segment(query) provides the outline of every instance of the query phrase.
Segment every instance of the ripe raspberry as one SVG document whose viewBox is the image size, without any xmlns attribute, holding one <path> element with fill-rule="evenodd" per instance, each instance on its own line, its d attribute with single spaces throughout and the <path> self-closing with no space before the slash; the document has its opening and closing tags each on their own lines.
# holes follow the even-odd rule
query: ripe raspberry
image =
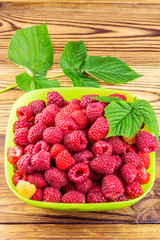
<svg viewBox="0 0 160 240">
<path fill-rule="evenodd" d="M 137 198 L 138 197 L 142 195 L 143 193 L 142 187 L 141 186 L 139 182 L 132 182 L 132 183 L 126 186 L 126 192 L 131 199 Z"/>
<path fill-rule="evenodd" d="M 141 184 L 147 184 L 149 182 L 150 178 L 150 174 L 147 172 L 145 167 L 143 165 L 142 167 L 138 167 L 137 170 L 138 170 L 137 173 L 135 180 L 135 181 L 140 183 Z"/>
<path fill-rule="evenodd" d="M 62 186 L 62 191 L 63 193 L 67 193 L 67 192 L 75 190 L 75 183 L 68 181 L 68 182 L 63 188 Z"/>
<path fill-rule="evenodd" d="M 91 182 L 96 182 L 100 181 L 103 175 L 96 172 L 92 170 L 90 170 L 90 173 L 89 178 L 93 181 Z"/>
<path fill-rule="evenodd" d="M 71 104 L 67 105 L 67 106 L 62 108 L 60 111 L 61 114 L 65 114 L 69 116 L 75 111 L 77 110 L 81 110 L 80 106 L 78 105 Z"/>
<path fill-rule="evenodd" d="M 59 128 L 64 134 L 65 135 L 73 131 L 78 129 L 78 125 L 76 124 L 72 118 L 65 114 L 61 114 L 60 112 L 56 115 L 55 120 L 55 126 Z"/>
<path fill-rule="evenodd" d="M 132 137 L 131 138 L 123 136 L 123 139 L 127 144 L 132 145 L 136 143 L 136 135 Z"/>
<path fill-rule="evenodd" d="M 61 200 L 62 195 L 61 194 L 59 190 L 55 188 L 52 187 L 48 187 L 44 189 L 43 201 L 46 202 L 55 202 L 59 203 Z"/>
<path fill-rule="evenodd" d="M 133 145 L 132 146 L 124 142 L 124 153 L 123 154 L 130 152 L 132 152 L 136 153 L 136 151 L 135 146 L 137 149 L 137 146 L 135 144 Z"/>
<path fill-rule="evenodd" d="M 53 126 L 55 123 L 55 118 L 59 110 L 59 109 L 56 104 L 52 104 L 52 105 L 46 107 L 42 112 L 42 113 L 37 114 L 35 118 L 35 124 L 39 123 L 43 123 L 45 125 L 49 127 L 49 126 Z"/>
<path fill-rule="evenodd" d="M 53 159 L 55 159 L 57 155 L 63 151 L 64 150 L 66 150 L 66 148 L 62 145 L 58 143 L 56 144 L 54 144 L 51 149 L 51 152 L 50 152 Z"/>
<path fill-rule="evenodd" d="M 87 195 L 87 201 L 85 202 L 90 203 L 100 203 L 107 202 L 107 199 L 103 196 L 101 187 L 98 183 L 94 183 L 91 189 Z"/>
<path fill-rule="evenodd" d="M 17 165 L 18 169 L 24 173 L 24 174 L 28 174 L 34 172 L 34 170 L 35 170 L 31 164 L 31 155 L 27 154 L 25 154 L 18 160 Z"/>
<path fill-rule="evenodd" d="M 35 147 L 35 144 L 28 144 L 24 149 L 24 153 L 27 154 L 28 154 L 32 155 L 34 147 Z"/>
<path fill-rule="evenodd" d="M 86 108 L 86 113 L 90 123 L 96 122 L 94 121 L 99 117 L 103 116 L 104 114 L 104 106 L 102 102 L 96 102 L 94 103 L 89 103 Z"/>
<path fill-rule="evenodd" d="M 108 156 L 110 156 L 112 153 L 112 145 L 105 141 L 101 141 L 103 140 L 99 141 L 98 141 L 94 143 L 92 147 L 92 151 L 95 156 L 99 156 L 104 154 Z"/>
<path fill-rule="evenodd" d="M 139 164 L 140 158 L 137 153 L 131 152 L 129 152 L 123 155 L 122 159 L 125 165 L 127 163 L 133 164 L 136 168 Z"/>
<path fill-rule="evenodd" d="M 95 94 L 91 94 L 93 95 L 84 95 L 81 97 L 81 101 L 80 105 L 82 108 L 86 108 L 89 103 L 98 102 L 94 99 L 90 97 L 95 97 L 100 95 Z"/>
<path fill-rule="evenodd" d="M 91 141 L 96 141 L 100 140 L 105 139 L 106 135 L 107 136 L 109 129 L 109 125 L 107 119 L 103 117 L 99 117 L 92 125 L 88 132 L 88 136 Z"/>
<path fill-rule="evenodd" d="M 63 98 L 60 94 L 60 93 L 52 91 L 50 92 L 48 92 L 47 95 L 47 104 L 48 106 L 52 104 L 56 104 L 58 107 L 62 107 L 64 103 L 64 99 Z"/>
<path fill-rule="evenodd" d="M 59 168 L 61 170 L 66 171 L 70 169 L 75 163 L 75 162 L 74 158 L 72 158 L 69 152 L 67 151 L 69 150 L 63 150 L 63 151 L 59 153 L 56 157 L 56 164 L 57 168 Z"/>
<path fill-rule="evenodd" d="M 117 97 L 121 99 L 126 101 L 127 99 L 125 95 L 116 93 L 114 94 L 110 94 L 109 97 Z"/>
<path fill-rule="evenodd" d="M 40 123 L 39 123 L 35 125 L 30 128 L 28 132 L 28 141 L 31 143 L 36 143 L 42 139 L 44 130 L 47 128 L 44 124 Z"/>
<path fill-rule="evenodd" d="M 84 129 L 87 125 L 88 121 L 86 113 L 81 110 L 77 110 L 75 111 L 72 113 L 71 113 L 70 117 L 74 120 L 77 125 L 79 129 Z"/>
<path fill-rule="evenodd" d="M 112 174 L 114 171 L 115 166 L 116 162 L 116 159 L 114 157 L 105 155 L 100 155 L 102 156 L 99 156 L 93 159 L 90 164 L 90 168 L 94 171 L 104 175 L 107 174 Z"/>
<path fill-rule="evenodd" d="M 41 113 L 46 106 L 46 105 L 45 101 L 41 100 L 36 100 L 31 102 L 30 102 L 28 106 L 29 107 L 30 107 L 34 116 L 38 114 L 39 113 Z"/>
<path fill-rule="evenodd" d="M 68 103 L 71 104 L 72 104 L 80 106 L 81 101 L 78 99 L 73 99 Z"/>
<path fill-rule="evenodd" d="M 158 144 L 156 138 L 149 133 L 144 131 L 139 131 L 137 135 L 136 136 L 136 143 L 140 151 L 143 152 L 148 153 L 156 151 L 158 148 Z"/>
<path fill-rule="evenodd" d="M 15 165 L 17 162 L 21 157 L 23 153 L 23 147 L 19 146 L 12 146 L 14 147 L 9 147 L 7 150 L 7 157 L 10 164 Z"/>
<path fill-rule="evenodd" d="M 47 151 L 48 153 L 50 151 L 50 147 L 46 142 L 41 140 L 42 141 L 37 142 L 35 145 L 32 153 L 33 155 L 43 150 Z"/>
<path fill-rule="evenodd" d="M 127 201 L 129 200 L 129 197 L 125 194 L 121 196 L 116 198 L 116 199 L 113 200 L 113 202 Z"/>
<path fill-rule="evenodd" d="M 113 156 L 116 160 L 115 169 L 114 167 L 114 172 L 118 171 L 121 167 L 123 163 L 122 158 L 118 155 L 112 155 L 112 158 Z"/>
<path fill-rule="evenodd" d="M 44 150 L 41 151 L 32 156 L 31 163 L 35 170 L 38 171 L 42 171 L 46 170 L 50 168 L 51 154 L 48 152 Z"/>
<path fill-rule="evenodd" d="M 44 178 L 44 174 L 41 172 L 35 172 L 28 175 L 28 183 L 29 181 L 32 185 L 33 184 L 38 188 L 44 188 L 48 185 L 47 184 Z"/>
<path fill-rule="evenodd" d="M 147 170 L 149 168 L 150 164 L 150 157 L 148 153 L 138 152 L 138 155 L 140 158 L 138 167 L 142 167 L 143 165 Z"/>
<path fill-rule="evenodd" d="M 32 125 L 33 127 L 33 122 L 29 122 L 26 118 L 22 117 L 24 118 L 19 118 L 18 121 L 17 119 L 13 125 L 13 132 L 16 132 L 17 129 L 23 128 L 27 128 L 28 130 Z"/>
<path fill-rule="evenodd" d="M 24 117 L 24 119 L 25 117 L 28 121 L 33 115 L 31 108 L 26 106 L 21 106 L 23 107 L 19 107 L 16 112 L 17 117 L 20 118 Z"/>
<path fill-rule="evenodd" d="M 126 183 L 130 183 L 134 181 L 137 173 L 137 170 L 134 165 L 133 165 L 129 163 L 128 163 L 124 165 L 123 165 L 120 171 L 122 177 L 125 181 Z"/>
<path fill-rule="evenodd" d="M 52 145 L 57 143 L 61 143 L 63 139 L 63 133 L 59 128 L 55 127 L 48 127 L 48 128 L 44 130 L 43 135 L 43 140 L 49 144 Z"/>
<path fill-rule="evenodd" d="M 43 201 L 43 189 L 37 188 L 35 193 L 34 194 L 30 199 L 32 200 L 39 201 Z"/>
<path fill-rule="evenodd" d="M 25 146 L 28 144 L 28 140 L 27 137 L 28 133 L 28 129 L 26 128 L 19 128 L 15 133 L 14 138 L 13 140 L 16 145 Z"/>
<path fill-rule="evenodd" d="M 81 152 L 79 152 L 74 154 L 73 157 L 76 163 L 80 162 L 86 164 L 88 164 L 89 165 L 91 160 L 93 159 L 93 155 L 90 151 L 86 150 L 85 150 Z"/>
<path fill-rule="evenodd" d="M 16 187 L 17 193 L 25 198 L 29 199 L 30 198 L 33 196 L 36 191 L 36 187 L 35 185 L 23 180 L 20 180 L 17 185 Z"/>
<path fill-rule="evenodd" d="M 74 190 L 75 191 L 70 191 L 64 194 L 62 198 L 62 203 L 85 203 L 85 195 L 79 192 Z"/>
<path fill-rule="evenodd" d="M 64 137 L 64 146 L 70 151 L 78 152 L 83 151 L 86 149 L 88 143 L 87 139 L 82 131 L 74 131 Z"/>
<path fill-rule="evenodd" d="M 89 177 L 90 173 L 90 169 L 89 169 L 88 165 L 82 163 L 78 163 L 76 164 L 70 169 L 69 169 L 68 173 L 68 177 L 70 181 L 72 181 L 76 183 L 80 183 L 84 181 L 85 181 L 85 179 Z"/>
<path fill-rule="evenodd" d="M 45 176 L 44 174 L 45 179 L 48 183 L 51 186 L 58 189 L 62 189 L 60 188 L 66 185 L 68 181 L 67 174 L 65 171 L 62 171 L 57 168 L 53 167 L 52 166 L 49 170 L 45 171 Z"/>
<path fill-rule="evenodd" d="M 16 186 L 20 179 L 21 180 L 27 181 L 28 179 L 28 175 L 21 172 L 22 171 L 17 170 L 14 174 L 12 178 L 12 181 L 15 186 Z"/>
<path fill-rule="evenodd" d="M 77 183 L 75 184 L 76 190 L 84 194 L 87 194 L 90 190 L 92 187 L 92 181 L 88 178 L 86 178 L 84 182 L 80 183 Z"/>
<path fill-rule="evenodd" d="M 113 200 L 117 198 L 118 197 L 122 196 L 124 192 L 124 188 L 122 184 L 122 183 L 119 178 L 112 174 L 110 175 L 105 175 L 107 176 L 103 177 L 102 182 L 102 192 L 105 197 L 111 199 L 109 200 Z"/>
<path fill-rule="evenodd" d="M 112 154 L 116 155 L 120 155 L 124 153 L 124 146 L 123 141 L 119 138 L 121 137 L 115 136 L 114 137 L 110 137 L 106 139 L 107 142 L 111 144 L 113 149 Z"/>
</svg>

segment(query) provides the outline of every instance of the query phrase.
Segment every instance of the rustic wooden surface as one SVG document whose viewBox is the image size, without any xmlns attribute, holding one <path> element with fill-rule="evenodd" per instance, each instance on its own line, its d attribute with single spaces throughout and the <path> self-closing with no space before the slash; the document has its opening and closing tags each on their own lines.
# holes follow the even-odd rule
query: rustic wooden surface
<svg viewBox="0 0 160 240">
<path fill-rule="evenodd" d="M 50 75 L 61 73 L 61 70 L 58 65 L 58 61 L 64 46 L 68 40 L 72 40 L 77 41 L 83 39 L 87 46 L 88 55 L 114 56 L 120 58 L 126 62 L 139 73 L 144 74 L 144 76 L 127 84 L 113 86 L 106 83 L 100 83 L 102 87 L 106 88 L 123 89 L 133 94 L 150 102 L 156 111 L 160 127 L 160 72 L 159 68 L 160 64 L 160 0 L 146 0 L 128 1 L 113 0 L 107 1 L 103 0 L 79 1 L 74 0 L 44 1 L 13 1 L 0 1 L 0 89 L 10 86 L 15 84 L 15 76 L 24 71 L 8 60 L 7 55 L 7 49 L 10 39 L 17 29 L 45 22 L 47 23 L 50 35 L 54 48 L 54 67 L 47 73 Z M 156 168 L 156 177 L 154 186 L 150 192 L 143 200 L 132 206 L 124 209 L 109 211 L 84 213 L 80 212 L 67 212 L 44 209 L 39 209 L 28 205 L 19 200 L 10 190 L 7 185 L 5 178 L 4 167 L 4 147 L 6 127 L 11 108 L 16 99 L 24 93 L 17 88 L 16 89 L 0 94 L 0 165 L 1 172 L 0 177 L 0 240 L 17 239 L 88 239 L 135 239 L 160 239 L 160 149 L 157 153 Z M 59 79 L 61 86 L 72 86 L 71 81 L 64 76 Z"/>
</svg>

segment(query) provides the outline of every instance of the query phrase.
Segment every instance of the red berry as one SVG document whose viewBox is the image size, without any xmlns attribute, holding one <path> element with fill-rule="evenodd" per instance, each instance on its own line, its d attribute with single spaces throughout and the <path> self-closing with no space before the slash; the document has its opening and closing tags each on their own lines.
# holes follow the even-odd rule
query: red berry
<svg viewBox="0 0 160 240">
<path fill-rule="evenodd" d="M 81 101 L 80 105 L 82 108 L 86 108 L 89 103 L 92 103 L 97 101 L 91 97 L 93 97 L 100 96 L 96 94 L 91 94 L 93 95 L 84 95 L 81 97 Z"/>
<path fill-rule="evenodd" d="M 35 193 L 34 194 L 30 199 L 32 200 L 39 201 L 43 201 L 43 189 L 37 188 Z"/>
<path fill-rule="evenodd" d="M 20 179 L 21 180 L 27 181 L 28 179 L 28 175 L 23 173 L 19 170 L 17 170 L 14 174 L 12 178 L 12 181 L 15 186 L 16 186 Z"/>
<path fill-rule="evenodd" d="M 9 147 L 7 150 L 7 157 L 10 164 L 15 165 L 17 162 L 21 157 L 23 153 L 23 147 L 19 146 L 12 146 L 14 147 Z"/>
<path fill-rule="evenodd" d="M 64 194 L 62 198 L 62 203 L 85 203 L 85 195 L 79 192 L 74 190 L 75 191 L 70 191 Z"/>
<path fill-rule="evenodd" d="M 24 118 L 18 118 L 20 119 L 16 120 L 13 126 L 13 132 L 16 132 L 17 129 L 23 128 L 27 128 L 28 130 L 32 125 L 33 127 L 33 123 L 28 121 L 27 119 L 23 117 Z"/>
<path fill-rule="evenodd" d="M 120 171 L 122 177 L 125 181 L 126 183 L 130 183 L 134 181 L 137 173 L 137 170 L 134 165 L 133 165 L 129 163 L 128 163 L 124 165 L 123 166 Z"/>
<path fill-rule="evenodd" d="M 43 150 L 49 152 L 50 151 L 50 147 L 45 141 L 41 140 L 42 141 L 37 142 L 35 145 L 32 153 L 33 155 Z"/>
<path fill-rule="evenodd" d="M 116 159 L 114 157 L 105 155 L 100 155 L 102 156 L 97 157 L 92 160 L 90 164 L 90 168 L 94 171 L 104 175 L 107 174 L 112 174 L 114 171 L 115 166 L 116 162 Z"/>
<path fill-rule="evenodd" d="M 149 182 L 150 178 L 150 174 L 147 172 L 145 167 L 143 165 L 142 167 L 138 167 L 137 170 L 137 174 L 135 180 L 135 181 L 140 183 L 141 184 L 147 184 Z"/>
<path fill-rule="evenodd" d="M 44 175 L 46 180 L 50 186 L 55 187 L 53 188 L 62 189 L 60 188 L 66 185 L 68 181 L 67 174 L 65 171 L 62 171 L 57 168 L 53 167 L 51 167 L 51 168 L 46 171 L 45 170 L 45 175 Z"/>
<path fill-rule="evenodd" d="M 104 174 L 100 174 L 92 170 L 90 170 L 90 173 L 89 178 L 93 181 L 91 182 L 96 182 L 100 181 L 103 175 Z"/>
<path fill-rule="evenodd" d="M 126 192 L 128 196 L 132 199 L 134 199 L 142 195 L 143 193 L 142 187 L 141 186 L 139 182 L 132 182 L 132 183 L 126 186 Z"/>
<path fill-rule="evenodd" d="M 103 116 L 104 114 L 104 109 L 105 107 L 102 102 L 97 102 L 93 103 L 89 103 L 86 108 L 86 113 L 90 123 L 96 122 L 94 121 L 99 117 Z"/>
<path fill-rule="evenodd" d="M 137 135 L 136 136 L 136 143 L 140 151 L 146 153 L 150 153 L 156 151 L 158 149 L 158 145 L 157 141 L 155 137 L 149 133 L 144 131 L 139 131 Z"/>
<path fill-rule="evenodd" d="M 57 143 L 61 143 L 63 139 L 63 133 L 59 128 L 55 127 L 50 127 L 46 129 L 45 129 L 43 133 L 43 140 L 49 144 L 52 145 Z"/>
<path fill-rule="evenodd" d="M 124 145 L 122 139 L 121 141 L 120 137 L 116 136 L 112 137 L 110 137 L 106 139 L 108 143 L 110 143 L 112 145 L 113 151 L 112 153 L 115 155 L 119 155 L 123 154 L 125 149 L 124 150 Z"/>
<path fill-rule="evenodd" d="M 65 114 L 61 114 L 60 112 L 56 115 L 55 120 L 55 126 L 59 128 L 64 134 L 65 135 L 73 131 L 78 129 L 78 126 L 71 117 Z"/>
<path fill-rule="evenodd" d="M 63 151 L 64 150 L 66 150 L 66 148 L 62 145 L 58 143 L 57 143 L 53 145 L 51 149 L 51 155 L 53 159 L 55 159 L 57 155 Z"/>
<path fill-rule="evenodd" d="M 107 202 L 107 200 L 102 193 L 102 190 L 100 185 L 96 182 L 97 183 L 94 183 L 91 189 L 87 195 L 87 201 L 85 202 L 90 203 L 100 203 Z"/>
<path fill-rule="evenodd" d="M 150 157 L 148 153 L 138 152 L 138 155 L 140 158 L 138 167 L 144 166 L 147 170 L 148 169 L 150 165 Z"/>
<path fill-rule="evenodd" d="M 39 113 L 41 113 L 46 106 L 46 105 L 45 101 L 41 100 L 37 100 L 30 102 L 28 106 L 29 107 L 30 107 L 34 116 Z"/>
<path fill-rule="evenodd" d="M 116 93 L 114 94 L 110 94 L 109 97 L 117 97 L 121 99 L 126 101 L 127 99 L 125 95 Z"/>
<path fill-rule="evenodd" d="M 129 197 L 125 194 L 121 196 L 116 198 L 116 199 L 113 200 L 113 202 L 126 201 L 130 200 L 129 199 Z"/>
<path fill-rule="evenodd" d="M 94 143 L 92 147 L 92 151 L 95 156 L 99 156 L 104 154 L 108 156 L 110 156 L 112 153 L 112 145 L 105 141 L 101 141 L 103 140 L 99 141 L 98 141 Z"/>
<path fill-rule="evenodd" d="M 64 99 L 63 98 L 60 94 L 60 93 L 52 91 L 50 92 L 48 92 L 47 95 L 47 104 L 48 106 L 52 104 L 56 104 L 58 107 L 62 107 L 64 103 Z"/>
<path fill-rule="evenodd" d="M 129 152 L 123 155 L 122 159 L 125 165 L 127 163 L 133 164 L 136 168 L 139 164 L 140 158 L 137 153 L 131 152 Z"/>
<path fill-rule="evenodd" d="M 122 158 L 118 155 L 112 155 L 112 158 L 113 156 L 116 160 L 115 169 L 114 167 L 114 172 L 118 171 L 121 167 L 123 163 Z"/>
<path fill-rule="evenodd" d="M 72 104 L 80 106 L 81 101 L 78 99 L 73 99 L 68 103 L 71 104 Z"/>
<path fill-rule="evenodd" d="M 27 140 L 28 133 L 28 129 L 26 128 L 20 128 L 16 130 L 14 137 L 14 139 L 13 139 L 15 144 L 18 145 L 22 146 L 26 146 L 28 143 L 28 138 Z"/>
<path fill-rule="evenodd" d="M 25 154 L 18 160 L 17 165 L 18 169 L 24 173 L 24 174 L 28 174 L 34 172 L 35 170 L 31 164 L 31 155 L 27 154 Z"/>
<path fill-rule="evenodd" d="M 49 127 L 49 126 L 53 126 L 55 123 L 55 118 L 59 110 L 59 109 L 56 104 L 51 104 L 53 105 L 48 106 L 45 108 L 44 109 L 42 112 L 42 113 L 37 114 L 35 118 L 35 124 L 39 123 L 43 123 L 45 125 Z"/>
<path fill-rule="evenodd" d="M 50 168 L 51 156 L 52 155 L 48 152 L 44 150 L 41 151 L 32 156 L 31 163 L 35 170 L 38 171 L 42 171 L 46 170 Z"/>
<path fill-rule="evenodd" d="M 67 192 L 75 190 L 75 183 L 68 181 L 68 183 L 63 187 L 62 188 L 63 193 L 67 193 Z"/>
<path fill-rule="evenodd" d="M 70 151 L 77 152 L 84 151 L 86 148 L 88 143 L 87 139 L 82 131 L 73 131 L 73 132 L 69 134 L 64 137 L 64 146 Z"/>
<path fill-rule="evenodd" d="M 88 121 L 86 113 L 81 110 L 77 110 L 73 112 L 72 112 L 70 116 L 74 121 L 77 125 L 79 129 L 84 129 L 87 125 Z"/>
<path fill-rule="evenodd" d="M 93 155 L 90 151 L 87 150 L 83 150 L 85 151 L 79 152 L 74 154 L 73 157 L 76 163 L 80 162 L 86 164 L 88 164 L 89 165 L 91 160 L 92 160 L 94 156 Z"/>
<path fill-rule="evenodd" d="M 24 149 L 24 153 L 27 154 L 28 154 L 32 155 L 34 147 L 35 147 L 35 144 L 28 144 Z"/>
<path fill-rule="evenodd" d="M 85 179 L 89 177 L 90 173 L 90 171 L 88 165 L 82 163 L 79 163 L 75 164 L 70 170 L 69 168 L 68 176 L 69 180 L 74 182 L 76 183 L 80 183 L 84 181 L 85 181 Z"/>
<path fill-rule="evenodd" d="M 59 203 L 61 200 L 62 195 L 61 194 L 59 190 L 55 188 L 51 187 L 48 187 L 44 189 L 43 200 L 45 202 L 55 202 Z"/>
<path fill-rule="evenodd" d="M 74 158 L 72 158 L 69 152 L 67 151 L 69 150 L 63 150 L 63 151 L 59 153 L 56 157 L 56 166 L 61 170 L 66 171 L 70 169 L 75 163 L 75 162 Z"/>
<path fill-rule="evenodd" d="M 76 190 L 84 194 L 87 194 L 90 190 L 92 186 L 92 181 L 88 178 L 86 178 L 84 182 L 78 183 L 75 184 L 75 186 Z"/>
<path fill-rule="evenodd" d="M 31 108 L 27 106 L 21 106 L 23 107 L 19 107 L 16 112 L 17 117 L 19 118 L 23 117 L 27 119 L 27 120 L 31 118 L 33 115 Z"/>
<path fill-rule="evenodd" d="M 42 140 L 43 136 L 43 133 L 46 128 L 47 128 L 44 124 L 40 123 L 37 124 L 30 128 L 30 130 L 28 132 L 28 141 L 31 143 L 36 143 L 41 140 Z"/>
<path fill-rule="evenodd" d="M 28 175 L 28 182 L 30 182 L 30 183 L 35 185 L 37 189 L 38 188 L 44 188 L 48 185 L 47 184 L 44 178 L 44 174 L 41 172 L 35 172 Z"/>
<path fill-rule="evenodd" d="M 80 106 L 78 105 L 70 104 L 66 106 L 61 109 L 60 112 L 61 114 L 65 114 L 69 116 L 75 111 L 77 110 L 81 110 Z"/>
<path fill-rule="evenodd" d="M 92 125 L 88 132 L 88 136 L 91 141 L 96 141 L 100 140 L 105 139 L 106 135 L 107 136 L 109 129 L 109 125 L 107 119 L 103 117 L 99 117 Z"/>
</svg>

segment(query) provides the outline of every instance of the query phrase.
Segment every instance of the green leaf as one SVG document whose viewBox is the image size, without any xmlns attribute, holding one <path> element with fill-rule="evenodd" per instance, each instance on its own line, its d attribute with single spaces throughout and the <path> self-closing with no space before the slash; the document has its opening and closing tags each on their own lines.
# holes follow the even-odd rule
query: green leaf
<svg viewBox="0 0 160 240">
<path fill-rule="evenodd" d="M 105 109 L 105 116 L 107 119 L 109 123 L 109 132 L 107 136 L 107 137 L 114 136 L 122 136 L 131 137 L 137 134 L 142 124 L 142 118 L 141 114 L 137 108 L 135 109 L 133 106 L 133 104 L 125 101 L 121 101 L 117 102 L 113 102 L 108 105 Z"/>
<path fill-rule="evenodd" d="M 93 99 L 103 102 L 107 102 L 107 103 L 115 101 L 124 101 L 124 100 L 117 97 L 101 96 L 99 97 L 92 97 Z"/>
<path fill-rule="evenodd" d="M 20 89 L 23 91 L 27 92 L 37 89 L 49 88 L 58 87 L 60 86 L 58 81 L 56 80 L 48 80 L 46 77 L 42 76 L 35 77 L 33 78 L 26 73 L 23 73 L 17 76 L 16 77 L 16 82 Z"/>
<path fill-rule="evenodd" d="M 82 73 L 85 72 L 100 80 L 102 80 L 106 82 L 114 84 L 125 83 L 134 79 L 143 76 L 137 73 L 128 66 L 127 66 L 125 62 L 124 62 L 119 59 L 112 57 L 89 56 L 88 56 L 82 65 L 80 70 L 81 70 Z"/>
<path fill-rule="evenodd" d="M 155 112 L 155 111 L 151 105 L 151 104 L 144 100 L 135 100 L 133 103 L 133 107 L 137 109 L 138 109 L 138 110 L 141 114 L 143 118 L 143 122 L 150 128 L 151 128 L 157 139 L 158 141 L 159 137 L 159 131 L 157 118 Z"/>
<path fill-rule="evenodd" d="M 76 71 L 71 72 L 70 70 L 66 69 L 63 70 L 63 71 L 65 75 L 69 77 L 72 80 L 74 88 L 75 87 L 93 87 L 98 88 L 100 87 L 98 82 L 94 79 L 93 78 L 89 78 L 86 76 Z"/>
<path fill-rule="evenodd" d="M 24 29 L 18 30 L 16 32 L 11 39 L 10 42 L 8 50 L 8 58 L 15 63 L 20 66 L 26 69 L 28 73 L 32 76 L 38 76 L 42 75 L 42 76 L 46 75 L 48 69 L 52 67 L 53 63 L 53 49 L 49 36 L 46 24 L 43 24 L 43 25 L 28 27 Z"/>
<path fill-rule="evenodd" d="M 86 57 L 86 47 L 83 41 L 82 40 L 77 42 L 72 42 L 70 41 L 66 44 L 63 52 L 61 56 L 59 64 L 62 69 L 66 69 L 75 70 L 79 68 L 79 67 L 85 59 Z"/>
</svg>

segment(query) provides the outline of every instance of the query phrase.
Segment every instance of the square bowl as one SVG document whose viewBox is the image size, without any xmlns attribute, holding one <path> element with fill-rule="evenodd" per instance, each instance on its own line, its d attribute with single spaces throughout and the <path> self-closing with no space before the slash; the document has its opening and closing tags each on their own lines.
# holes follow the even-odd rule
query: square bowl
<svg viewBox="0 0 160 240">
<path fill-rule="evenodd" d="M 7 182 L 9 186 L 13 193 L 23 201 L 33 206 L 43 208 L 60 210 L 73 211 L 100 211 L 116 209 L 127 207 L 139 201 L 149 192 L 153 185 L 155 176 L 155 152 L 150 153 L 150 166 L 148 170 L 147 170 L 150 174 L 150 181 L 146 184 L 142 186 L 143 191 L 143 195 L 135 199 L 129 199 L 128 201 L 116 202 L 97 203 L 75 204 L 59 203 L 43 202 L 27 199 L 21 196 L 16 192 L 16 188 L 12 182 L 12 178 L 14 171 L 13 165 L 10 164 L 7 159 L 7 148 L 15 145 L 13 141 L 14 134 L 13 133 L 13 123 L 17 120 L 16 113 L 17 108 L 21 106 L 28 105 L 31 101 L 35 100 L 42 99 L 46 101 L 47 92 L 52 91 L 57 91 L 62 95 L 65 100 L 69 101 L 72 99 L 76 98 L 80 99 L 82 95 L 95 94 L 99 94 L 99 96 L 103 96 L 115 93 L 124 94 L 129 102 L 132 102 L 134 99 L 136 97 L 124 91 L 107 89 L 97 88 L 69 88 L 57 88 L 51 89 L 53 88 L 38 90 L 36 90 L 26 93 L 19 98 L 14 104 L 11 111 L 8 124 L 6 137 L 5 148 L 5 173 Z M 145 126 L 143 130 L 152 133 L 150 129 Z"/>
</svg>

